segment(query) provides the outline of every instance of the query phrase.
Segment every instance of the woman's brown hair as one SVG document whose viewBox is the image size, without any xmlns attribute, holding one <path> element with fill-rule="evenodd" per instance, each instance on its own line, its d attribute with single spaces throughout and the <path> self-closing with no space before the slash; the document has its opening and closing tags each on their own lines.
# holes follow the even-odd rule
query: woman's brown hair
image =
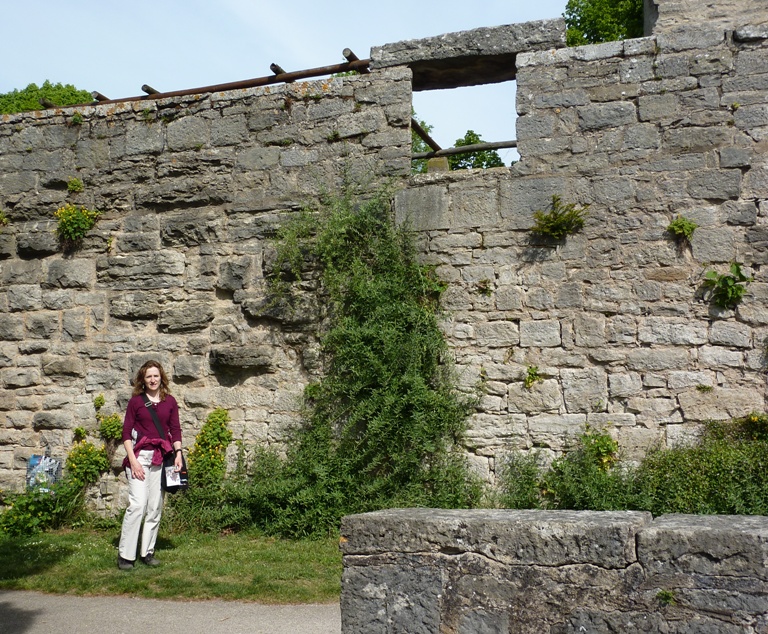
<svg viewBox="0 0 768 634">
<path fill-rule="evenodd" d="M 148 360 L 138 370 L 133 382 L 133 396 L 142 394 L 145 390 L 144 378 L 147 370 L 151 368 L 157 368 L 159 371 L 161 381 L 159 391 L 160 400 L 164 400 L 166 396 L 170 393 L 167 377 L 162 366 L 158 361 L 152 360 Z"/>
</svg>

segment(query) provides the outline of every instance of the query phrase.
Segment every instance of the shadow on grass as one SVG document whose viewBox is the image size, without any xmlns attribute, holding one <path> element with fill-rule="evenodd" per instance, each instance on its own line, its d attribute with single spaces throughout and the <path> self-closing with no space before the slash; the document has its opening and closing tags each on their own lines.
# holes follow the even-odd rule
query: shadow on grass
<svg viewBox="0 0 768 634">
<path fill-rule="evenodd" d="M 0 538 L 0 582 L 16 580 L 27 576 L 39 574 L 45 572 L 73 554 L 75 550 L 72 546 L 63 547 L 59 545 L 55 547 L 48 543 L 32 537 L 16 538 Z"/>
</svg>

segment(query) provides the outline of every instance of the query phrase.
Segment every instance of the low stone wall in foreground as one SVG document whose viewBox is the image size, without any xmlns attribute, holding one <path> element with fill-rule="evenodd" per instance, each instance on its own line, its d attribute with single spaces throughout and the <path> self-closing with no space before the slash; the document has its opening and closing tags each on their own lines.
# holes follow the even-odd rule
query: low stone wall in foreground
<svg viewBox="0 0 768 634">
<path fill-rule="evenodd" d="M 768 632 L 768 517 L 666 515 L 655 519 L 645 512 L 611 512 L 397 509 L 344 517 L 342 524 L 343 580 L 341 601 L 343 634 L 436 634 L 658 632 L 670 634 Z"/>
</svg>

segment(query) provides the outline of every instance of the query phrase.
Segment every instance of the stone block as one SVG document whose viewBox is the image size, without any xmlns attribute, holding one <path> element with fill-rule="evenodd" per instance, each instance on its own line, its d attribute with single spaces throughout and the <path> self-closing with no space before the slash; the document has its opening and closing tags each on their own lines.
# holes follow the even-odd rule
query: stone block
<svg viewBox="0 0 768 634">
<path fill-rule="evenodd" d="M 452 228 L 453 220 L 447 193 L 447 188 L 441 185 L 431 185 L 427 186 L 400 190 L 395 194 L 395 218 L 398 225 L 404 224 L 409 228 L 416 231 L 445 229 Z"/>
<path fill-rule="evenodd" d="M 629 102 L 616 102 L 614 103 L 585 105 L 578 108 L 579 122 L 580 128 L 584 130 L 594 130 L 617 127 L 637 123 L 638 119 L 636 109 L 633 103 Z"/>
<path fill-rule="evenodd" d="M 640 375 L 636 373 L 612 373 L 608 375 L 609 391 L 611 399 L 635 397 L 643 391 L 642 381 Z"/>
<path fill-rule="evenodd" d="M 177 332 L 187 332 L 206 329 L 214 317 L 214 311 L 212 306 L 206 302 L 196 302 L 180 302 L 175 304 L 168 308 L 161 309 L 157 322 L 159 331 L 172 333 Z"/>
<path fill-rule="evenodd" d="M 122 293 L 117 296 L 110 299 L 109 312 L 111 316 L 122 319 L 143 319 L 155 317 L 159 312 L 159 299 L 156 293 L 137 291 L 134 292 Z"/>
<path fill-rule="evenodd" d="M 502 181 L 500 191 L 500 212 L 505 225 L 511 229 L 520 230 L 530 230 L 534 224 L 533 213 L 538 210 L 545 211 L 551 207 L 553 195 L 563 196 L 566 200 L 569 195 L 568 181 L 564 178 L 546 177 L 547 178 L 513 179 L 506 181 Z"/>
<path fill-rule="evenodd" d="M 193 116 L 183 116 L 172 121 L 167 124 L 167 142 L 168 150 L 173 151 L 198 150 L 209 143 L 210 135 L 209 124 L 208 120 Z"/>
<path fill-rule="evenodd" d="M 70 356 L 42 355 L 42 369 L 44 374 L 48 376 L 76 376 L 81 377 L 85 376 L 85 364 L 81 358 Z"/>
<path fill-rule="evenodd" d="M 28 261 L 24 260 L 13 260 L 6 263 L 2 266 L 2 281 L 4 285 L 25 284 L 31 285 L 42 281 L 42 269 L 41 262 L 37 260 Z"/>
<path fill-rule="evenodd" d="M 87 289 L 91 287 L 95 278 L 95 262 L 89 259 L 82 258 L 62 260 L 64 259 L 53 260 L 48 266 L 47 278 L 45 286 L 49 288 L 66 288 Z"/>
<path fill-rule="evenodd" d="M 23 316 L 17 315 L 4 314 L 0 313 L 0 341 L 20 341 L 24 339 L 24 325 Z"/>
<path fill-rule="evenodd" d="M 695 231 L 691 240 L 691 247 L 695 259 L 700 262 L 728 262 L 733 261 L 736 255 L 736 241 L 734 235 L 733 230 L 727 227 L 699 227 Z"/>
<path fill-rule="evenodd" d="M 71 429 L 74 425 L 74 418 L 70 412 L 62 411 L 48 411 L 44 412 L 38 412 L 33 415 L 33 425 L 36 430 L 46 430 Z"/>
<path fill-rule="evenodd" d="M 456 229 L 464 227 L 470 228 L 485 225 L 497 226 L 499 222 L 499 200 L 495 188 L 489 189 L 486 185 L 478 186 L 470 182 L 464 182 L 451 185 L 448 191 L 451 203 L 451 215 L 453 219 L 451 228 Z"/>
<path fill-rule="evenodd" d="M 563 388 L 563 393 L 566 410 L 570 413 L 589 412 L 603 410 L 608 399 L 607 378 L 606 372 L 601 368 L 588 368 L 584 369 L 564 369 L 560 371 L 560 375 Z"/>
<path fill-rule="evenodd" d="M 605 327 L 606 319 L 601 315 L 592 315 L 581 313 L 573 319 L 574 339 L 575 344 L 580 347 L 587 347 L 591 348 L 603 346 L 606 342 L 605 335 Z"/>
<path fill-rule="evenodd" d="M 6 295 L 8 304 L 8 309 L 12 312 L 24 312 L 38 310 L 42 308 L 42 290 L 38 285 L 26 284 L 19 284 L 7 287 Z"/>
<path fill-rule="evenodd" d="M 27 337 L 35 339 L 51 339 L 60 332 L 60 316 L 58 312 L 50 311 L 39 311 L 27 315 L 25 332 Z"/>
<path fill-rule="evenodd" d="M 539 321 L 521 321 L 519 326 L 520 332 L 520 347 L 553 347 L 561 345 L 561 337 L 560 322 L 556 320 L 541 320 Z"/>
<path fill-rule="evenodd" d="M 500 347 L 507 347 L 515 345 L 519 342 L 519 336 L 517 324 L 511 321 L 494 321 L 475 324 L 474 334 L 477 344 L 491 348 Z"/>
<path fill-rule="evenodd" d="M 142 122 L 126 123 L 125 150 L 125 155 L 152 154 L 158 154 L 163 150 L 165 141 L 163 126 L 159 125 L 152 125 Z"/>
<path fill-rule="evenodd" d="M 245 345 L 236 347 L 216 347 L 210 350 L 210 365 L 219 368 L 232 368 L 251 369 L 264 372 L 272 372 L 276 371 L 275 362 L 275 351 L 271 346 L 263 345 Z"/>
<path fill-rule="evenodd" d="M 640 530 L 637 536 L 637 556 L 651 579 L 665 578 L 670 581 L 674 579 L 713 578 L 759 579 L 764 581 L 768 580 L 768 573 L 764 563 L 768 556 L 768 518 L 753 516 L 706 516 L 672 514 L 661 516 Z"/>
<path fill-rule="evenodd" d="M 519 413 L 532 415 L 544 413 L 559 413 L 564 404 L 560 387 L 556 379 L 546 379 L 534 383 L 530 388 L 526 388 L 522 382 L 517 382 L 509 385 L 508 394 L 508 408 L 510 413 Z"/>
<path fill-rule="evenodd" d="M 722 346 L 740 348 L 750 348 L 752 345 L 752 328 L 744 324 L 736 323 L 728 321 L 715 321 L 709 329 L 709 343 Z"/>
<path fill-rule="evenodd" d="M 529 438 L 535 447 L 545 447 L 557 451 L 563 451 L 570 447 L 577 436 L 583 433 L 587 418 L 585 414 L 576 414 L 571 413 L 555 415 L 543 414 L 529 417 L 528 422 L 528 428 Z"/>
<path fill-rule="evenodd" d="M 649 512 L 596 512 L 509 510 L 469 510 L 458 511 L 435 509 L 392 509 L 365 514 L 345 516 L 341 524 L 341 548 L 344 557 L 393 553 L 483 553 L 506 565 L 556 566 L 582 564 L 590 564 L 606 568 L 623 568 L 635 562 L 635 535 L 652 520 Z"/>
<path fill-rule="evenodd" d="M 752 412 L 764 411 L 765 407 L 764 399 L 762 395 L 753 390 L 744 390 L 715 387 L 712 392 L 702 392 L 695 390 L 679 394 L 678 399 L 685 421 L 725 420 L 744 416 Z"/>
<path fill-rule="evenodd" d="M 704 170 L 695 174 L 688 179 L 687 190 L 690 196 L 696 199 L 721 200 L 735 199 L 739 197 L 741 185 L 741 171 L 734 169 L 728 170 Z"/>
<path fill-rule="evenodd" d="M 644 372 L 655 372 L 665 370 L 679 370 L 688 367 L 691 361 L 690 353 L 686 350 L 672 349 L 657 349 L 643 348 L 641 349 L 630 350 L 627 356 L 627 365 L 629 369 Z"/>
<path fill-rule="evenodd" d="M 203 357 L 199 356 L 194 356 L 184 355 L 176 357 L 173 368 L 173 378 L 177 381 L 186 381 L 199 379 L 205 377 L 205 361 Z"/>
<path fill-rule="evenodd" d="M 707 325 L 680 321 L 674 318 L 654 317 L 640 319 L 638 330 L 638 340 L 644 343 L 668 345 L 684 345 L 691 346 L 704 344 L 708 341 Z"/>
</svg>

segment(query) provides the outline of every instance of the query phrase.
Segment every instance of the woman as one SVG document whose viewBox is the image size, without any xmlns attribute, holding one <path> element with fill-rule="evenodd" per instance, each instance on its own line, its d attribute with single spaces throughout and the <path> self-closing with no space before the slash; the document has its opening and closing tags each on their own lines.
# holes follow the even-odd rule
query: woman
<svg viewBox="0 0 768 634">
<path fill-rule="evenodd" d="M 133 395 L 128 404 L 123 426 L 122 437 L 127 456 L 123 462 L 129 486 L 129 505 L 124 517 L 119 545 L 118 566 L 121 570 L 130 570 L 134 566 L 142 520 L 144 521 L 139 557 L 146 565 L 155 566 L 161 563 L 153 556 L 162 510 L 161 473 L 164 453 L 175 451 L 175 470 L 179 471 L 182 466 L 181 434 L 177 402 L 169 392 L 167 376 L 159 362 L 149 359 L 138 371 L 133 383 Z M 163 433 L 158 429 L 149 407 L 155 412 Z"/>
</svg>

